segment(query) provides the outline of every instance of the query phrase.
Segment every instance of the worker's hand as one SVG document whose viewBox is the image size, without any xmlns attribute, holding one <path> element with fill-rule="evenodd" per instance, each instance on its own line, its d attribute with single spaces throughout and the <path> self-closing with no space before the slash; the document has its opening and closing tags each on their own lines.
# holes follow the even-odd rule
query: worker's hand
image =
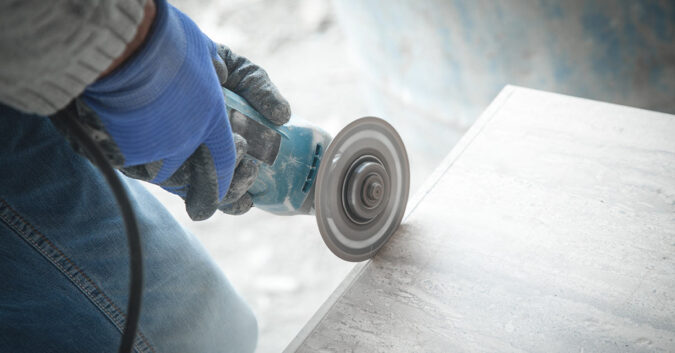
<svg viewBox="0 0 675 353">
<path fill-rule="evenodd" d="M 284 125 L 290 118 L 291 112 L 289 104 L 280 94 L 264 70 L 244 57 L 234 54 L 227 46 L 220 44 L 217 50 L 219 60 L 214 60 L 213 64 L 221 85 L 243 97 L 252 107 L 273 123 L 277 125 Z M 253 205 L 252 197 L 247 191 L 253 185 L 258 172 L 258 164 L 252 159 L 245 156 L 247 147 L 245 139 L 238 134 L 234 134 L 237 158 L 236 168 L 228 191 L 224 198 L 219 204 L 218 208 L 223 212 L 234 215 L 239 215 L 248 211 Z M 229 110 L 228 114 L 242 114 L 235 110 Z"/>
<path fill-rule="evenodd" d="M 207 219 L 218 209 L 231 214 L 241 214 L 252 206 L 251 196 L 247 192 L 257 176 L 257 162 L 246 156 L 246 141 L 240 136 L 231 133 L 221 86 L 228 88 L 241 96 L 274 124 L 284 124 L 290 118 L 290 106 L 269 79 L 264 70 L 242 57 L 234 54 L 227 47 L 215 44 L 185 15 L 164 1 L 157 1 L 157 12 L 154 24 L 142 48 L 121 66 L 87 88 L 82 98 L 77 102 L 79 114 L 91 134 L 105 150 L 113 164 L 128 176 L 152 182 L 184 198 L 189 216 L 194 220 Z"/>
<path fill-rule="evenodd" d="M 254 183 L 258 173 L 258 166 L 257 162 L 250 158 L 245 156 L 247 151 L 247 142 L 243 137 L 237 134 L 233 134 L 236 148 L 236 167 L 227 193 L 224 198 L 220 203 L 218 207 L 223 212 L 234 215 L 242 214 L 248 211 L 252 207 L 253 203 L 252 197 L 247 191 Z M 232 110 L 228 114 L 240 114 L 239 112 Z"/>
</svg>

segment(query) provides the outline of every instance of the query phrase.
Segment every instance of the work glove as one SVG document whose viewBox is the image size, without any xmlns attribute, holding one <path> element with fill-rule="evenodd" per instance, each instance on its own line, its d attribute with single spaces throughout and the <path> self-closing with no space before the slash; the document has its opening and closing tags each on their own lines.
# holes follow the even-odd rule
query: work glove
<svg viewBox="0 0 675 353">
<path fill-rule="evenodd" d="M 240 135 L 232 134 L 221 87 L 228 88 L 241 96 L 272 123 L 279 125 L 286 123 L 290 117 L 290 105 L 280 94 L 263 69 L 231 51 L 228 47 L 214 43 L 184 14 L 162 0 L 156 0 L 157 14 L 150 33 L 141 49 L 116 70 L 89 86 L 76 103 L 79 118 L 88 132 L 102 148 L 114 166 L 130 177 L 154 183 L 184 199 L 188 215 L 194 220 L 202 220 L 209 217 L 218 209 L 230 214 L 242 214 L 252 206 L 252 196 L 247 192 L 257 176 L 258 162 L 246 156 L 247 142 Z M 229 114 L 240 114 L 234 110 Z"/>
</svg>

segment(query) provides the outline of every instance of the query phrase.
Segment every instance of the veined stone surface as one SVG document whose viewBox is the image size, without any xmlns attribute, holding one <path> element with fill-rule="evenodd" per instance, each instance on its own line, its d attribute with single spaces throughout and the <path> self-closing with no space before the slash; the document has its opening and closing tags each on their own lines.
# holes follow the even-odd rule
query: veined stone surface
<svg viewBox="0 0 675 353">
<path fill-rule="evenodd" d="M 292 352 L 440 352 L 465 351 L 488 352 L 520 351 L 551 352 L 675 352 L 675 116 L 522 88 L 507 86 L 456 146 L 409 205 L 407 219 L 388 244 L 374 259 L 358 266 L 286 350 Z"/>
</svg>

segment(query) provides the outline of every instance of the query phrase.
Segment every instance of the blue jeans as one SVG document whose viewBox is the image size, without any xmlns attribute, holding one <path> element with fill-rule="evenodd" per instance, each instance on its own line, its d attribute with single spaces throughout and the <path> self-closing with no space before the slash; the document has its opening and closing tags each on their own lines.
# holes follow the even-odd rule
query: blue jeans
<svg viewBox="0 0 675 353">
<path fill-rule="evenodd" d="M 0 352 L 117 352 L 125 317 L 128 289 L 128 253 L 125 231 L 114 199 L 105 181 L 88 160 L 76 154 L 46 118 L 26 115 L 0 105 Z M 143 241 L 145 282 L 140 324 L 136 344 L 136 352 L 253 352 L 257 339 L 257 323 L 250 309 L 232 287 L 197 239 L 178 224 L 161 205 L 136 181 L 122 177 L 136 212 Z"/>
</svg>

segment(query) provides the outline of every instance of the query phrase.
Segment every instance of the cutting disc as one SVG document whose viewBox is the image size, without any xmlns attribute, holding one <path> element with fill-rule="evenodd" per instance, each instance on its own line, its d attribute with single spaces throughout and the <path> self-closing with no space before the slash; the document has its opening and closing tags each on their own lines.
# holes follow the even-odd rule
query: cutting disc
<svg viewBox="0 0 675 353">
<path fill-rule="evenodd" d="M 333 253 L 344 260 L 358 262 L 370 258 L 382 247 L 397 228 L 403 217 L 408 198 L 409 186 L 409 163 L 404 144 L 395 129 L 384 120 L 373 117 L 365 117 L 352 122 L 337 134 L 330 144 L 321 161 L 315 187 L 315 213 L 320 232 L 324 241 Z"/>
</svg>

